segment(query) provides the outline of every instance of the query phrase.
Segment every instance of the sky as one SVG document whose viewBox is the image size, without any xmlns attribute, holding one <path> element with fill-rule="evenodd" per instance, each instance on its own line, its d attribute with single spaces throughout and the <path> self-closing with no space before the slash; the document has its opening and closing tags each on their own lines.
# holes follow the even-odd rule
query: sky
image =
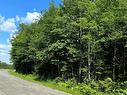
<svg viewBox="0 0 127 95">
<path fill-rule="evenodd" d="M 18 29 L 18 25 L 22 22 L 23 23 L 29 24 L 33 22 L 34 22 L 35 18 L 36 20 L 40 14 L 41 11 L 48 9 L 49 5 L 49 3 L 53 0 L 0 0 L 0 61 L 1 61 L 5 62 L 9 64 L 11 62 L 10 59 L 10 53 L 9 55 L 12 46 L 11 45 L 10 40 L 14 34 L 17 29 Z M 62 1 L 60 0 L 54 0 L 55 4 L 58 5 Z"/>
</svg>

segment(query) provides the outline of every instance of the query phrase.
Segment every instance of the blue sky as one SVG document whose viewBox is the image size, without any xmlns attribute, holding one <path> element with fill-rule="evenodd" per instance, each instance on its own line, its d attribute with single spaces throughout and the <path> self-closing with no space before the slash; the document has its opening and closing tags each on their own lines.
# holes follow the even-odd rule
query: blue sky
<svg viewBox="0 0 127 95">
<path fill-rule="evenodd" d="M 27 23 L 31 23 L 35 20 L 33 19 L 37 19 L 37 18 L 42 10 L 48 9 L 49 5 L 49 3 L 52 1 L 50 0 L 1 0 L 0 3 L 0 60 L 5 62 L 7 63 L 11 62 L 9 61 L 10 57 L 9 52 L 11 48 L 11 45 L 9 41 L 13 35 L 15 31 L 16 31 L 18 26 L 20 22 Z M 58 5 L 62 1 L 60 0 L 54 0 L 55 4 Z"/>
</svg>

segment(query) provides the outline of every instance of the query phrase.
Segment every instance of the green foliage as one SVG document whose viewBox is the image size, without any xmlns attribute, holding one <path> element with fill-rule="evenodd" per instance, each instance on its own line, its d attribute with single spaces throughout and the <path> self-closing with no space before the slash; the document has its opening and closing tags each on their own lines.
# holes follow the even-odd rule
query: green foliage
<svg viewBox="0 0 127 95">
<path fill-rule="evenodd" d="M 127 93 L 127 84 L 126 80 L 123 84 L 123 82 L 116 83 L 118 82 L 113 82 L 111 78 L 106 78 L 106 79 L 102 81 L 102 80 L 98 82 L 93 80 L 86 80 L 82 83 L 75 83 L 77 82 L 73 79 L 67 80 L 69 81 L 64 81 L 60 78 L 59 77 L 54 80 L 49 80 L 51 79 L 46 80 L 42 80 L 38 79 L 39 78 L 35 75 L 25 75 L 17 73 L 11 70 L 9 70 L 9 73 L 20 78 L 30 81 L 38 83 L 43 85 L 46 86 L 56 89 L 67 92 L 73 95 L 126 95 Z"/>
<path fill-rule="evenodd" d="M 115 86 L 115 81 L 118 82 L 127 81 L 127 59 L 126 61 L 127 55 L 127 13 L 126 8 L 127 0 L 63 0 L 63 3 L 59 6 L 57 8 L 53 2 L 51 2 L 49 9 L 42 13 L 39 20 L 35 22 L 28 25 L 25 24 L 21 24 L 19 29 L 16 33 L 16 37 L 12 38 L 12 42 L 11 59 L 17 72 L 25 74 L 33 74 L 31 73 L 37 74 L 39 78 L 44 79 L 55 79 L 57 80 L 68 81 L 60 84 L 68 88 L 76 89 L 75 88 L 76 83 L 81 83 L 77 87 L 82 94 L 91 95 L 94 93 L 99 95 L 103 95 L 102 92 L 110 94 L 111 92 L 116 93 L 116 89 L 124 94 L 127 91 L 120 85 Z M 123 88 L 121 91 L 116 87 L 119 86 Z M 85 80 L 88 80 L 89 84 L 85 83 L 87 82 L 82 83 Z M 73 83 L 70 79 L 74 79 L 74 85 Z M 90 81 L 92 80 L 96 80 L 98 82 Z"/>
<path fill-rule="evenodd" d="M 99 81 L 99 85 L 100 89 L 99 87 L 100 91 L 107 93 L 113 92 L 114 90 L 113 85 L 114 87 L 114 83 L 113 83 L 111 78 L 107 78 L 103 81 Z"/>
</svg>

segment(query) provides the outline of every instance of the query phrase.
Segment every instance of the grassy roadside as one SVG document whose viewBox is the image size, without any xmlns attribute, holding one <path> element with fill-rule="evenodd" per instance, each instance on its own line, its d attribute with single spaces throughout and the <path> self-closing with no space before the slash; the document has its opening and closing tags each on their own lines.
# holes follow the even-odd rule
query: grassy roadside
<svg viewBox="0 0 127 95">
<path fill-rule="evenodd" d="M 8 70 L 9 73 L 14 76 L 21 78 L 21 79 L 29 81 L 40 84 L 44 86 L 48 87 L 59 90 L 64 92 L 69 93 L 73 95 L 80 95 L 78 91 L 75 91 L 71 89 L 63 87 L 63 86 L 58 85 L 55 81 L 51 80 L 45 80 L 47 81 L 42 80 L 38 80 L 36 76 L 34 75 L 26 75 L 20 74 L 16 72 L 13 70 Z"/>
</svg>

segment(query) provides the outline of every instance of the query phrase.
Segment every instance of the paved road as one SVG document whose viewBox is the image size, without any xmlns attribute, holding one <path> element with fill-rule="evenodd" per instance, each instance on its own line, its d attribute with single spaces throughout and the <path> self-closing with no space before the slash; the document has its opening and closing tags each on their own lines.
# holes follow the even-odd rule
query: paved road
<svg viewBox="0 0 127 95">
<path fill-rule="evenodd" d="M 23 80 L 19 78 L 17 78 L 13 76 L 9 75 L 9 74 L 8 72 L 4 70 L 0 70 L 0 95 L 68 95 L 70 94 L 66 94 L 66 93 L 51 89 L 47 87 L 45 87 L 41 85 L 34 83 Z"/>
</svg>

